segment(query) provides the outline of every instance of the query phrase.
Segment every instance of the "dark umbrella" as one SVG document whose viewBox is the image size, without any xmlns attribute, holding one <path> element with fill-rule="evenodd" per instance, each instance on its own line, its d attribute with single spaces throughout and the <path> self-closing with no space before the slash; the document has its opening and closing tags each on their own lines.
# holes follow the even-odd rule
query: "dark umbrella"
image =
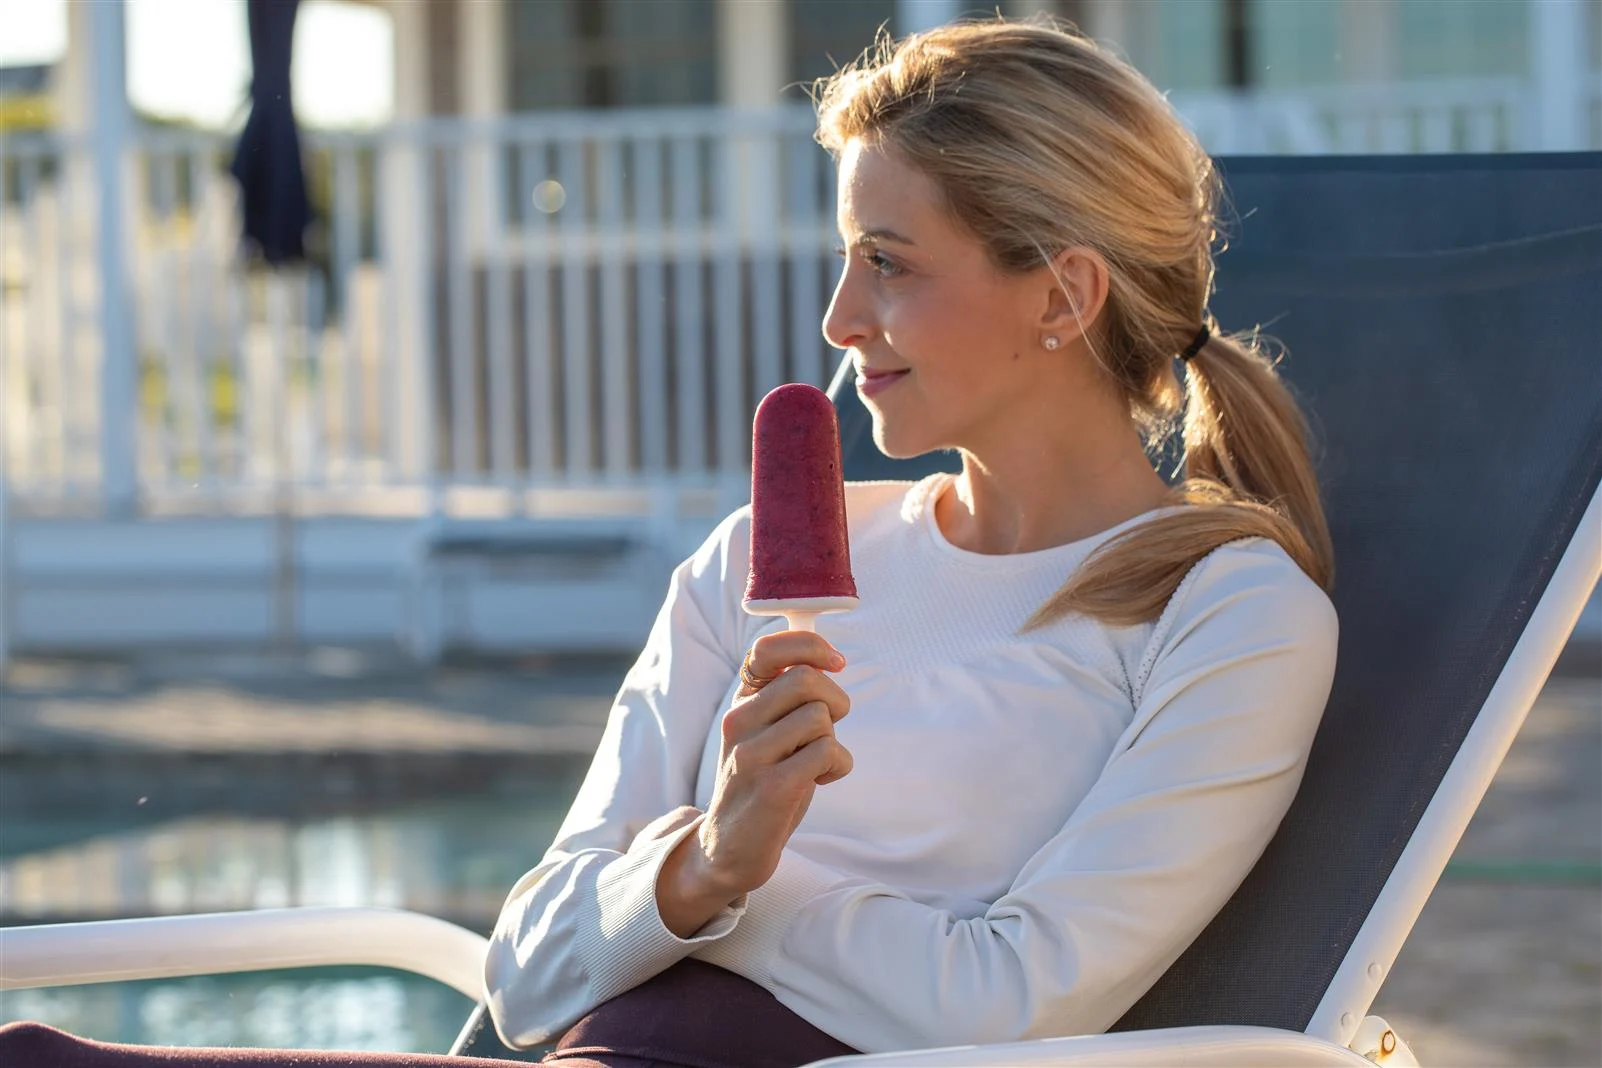
<svg viewBox="0 0 1602 1068">
<path fill-rule="evenodd" d="M 246 0 L 253 71 L 250 91 L 251 111 L 239 141 L 230 173 L 241 183 L 244 236 L 272 266 L 304 258 L 303 236 L 310 214 L 291 95 L 290 77 L 293 30 L 299 0 Z"/>
</svg>

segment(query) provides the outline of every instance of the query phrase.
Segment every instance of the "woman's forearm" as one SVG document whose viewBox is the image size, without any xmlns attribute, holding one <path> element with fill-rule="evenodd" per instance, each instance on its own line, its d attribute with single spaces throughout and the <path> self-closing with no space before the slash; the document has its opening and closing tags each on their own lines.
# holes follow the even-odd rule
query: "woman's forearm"
<svg viewBox="0 0 1602 1068">
<path fill-rule="evenodd" d="M 697 832 L 685 835 L 664 861 L 658 875 L 655 892 L 658 911 L 665 927 L 678 938 L 689 939 L 741 895 L 720 884 L 710 871 Z"/>
</svg>

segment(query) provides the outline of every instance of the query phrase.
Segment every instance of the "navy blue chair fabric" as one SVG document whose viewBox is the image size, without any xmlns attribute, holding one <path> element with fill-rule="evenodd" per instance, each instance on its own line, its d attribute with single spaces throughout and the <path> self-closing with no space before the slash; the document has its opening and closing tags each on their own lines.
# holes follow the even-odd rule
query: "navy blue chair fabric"
<svg viewBox="0 0 1602 1068">
<path fill-rule="evenodd" d="M 1505 662 L 1602 477 L 1602 153 L 1567 155 L 1273 158 L 1222 161 L 1234 214 L 1211 308 L 1225 330 L 1262 327 L 1289 351 L 1281 369 L 1311 416 L 1320 445 L 1319 468 L 1336 549 L 1336 604 L 1341 620 L 1340 658 L 1333 694 L 1298 798 L 1266 855 L 1223 912 L 1119 1025 L 1121 1029 L 1210 1024 L 1305 1028 Z M 839 396 L 847 478 L 916 478 L 956 463 L 950 455 L 890 461 L 873 449 L 868 415 L 850 390 Z"/>
</svg>

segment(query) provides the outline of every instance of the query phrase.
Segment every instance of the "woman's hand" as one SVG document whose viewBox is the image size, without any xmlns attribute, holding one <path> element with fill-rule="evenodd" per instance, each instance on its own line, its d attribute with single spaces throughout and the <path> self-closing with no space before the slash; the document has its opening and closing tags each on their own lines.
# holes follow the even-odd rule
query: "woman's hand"
<svg viewBox="0 0 1602 1068">
<path fill-rule="evenodd" d="M 840 670 L 845 662 L 828 642 L 815 633 L 787 631 L 763 636 L 752 647 L 737 700 L 723 720 L 719 767 L 711 805 L 698 834 L 712 874 L 737 895 L 761 887 L 773 874 L 785 844 L 806 813 L 816 787 L 840 780 L 852 770 L 852 757 L 835 737 L 834 725 L 849 712 L 850 698 L 826 672 Z M 753 678 L 763 684 L 756 689 L 749 682 Z"/>
<path fill-rule="evenodd" d="M 777 868 L 784 847 L 806 813 L 816 787 L 837 781 L 852 770 L 852 756 L 835 738 L 834 725 L 849 712 L 849 697 L 826 673 L 842 669 L 845 660 L 816 633 L 787 631 L 759 637 L 748 656 L 735 703 L 723 720 L 719 767 L 712 800 L 696 835 L 687 836 L 666 860 L 658 881 L 657 900 L 665 924 L 680 937 L 688 937 L 731 901 L 767 882 Z"/>
</svg>

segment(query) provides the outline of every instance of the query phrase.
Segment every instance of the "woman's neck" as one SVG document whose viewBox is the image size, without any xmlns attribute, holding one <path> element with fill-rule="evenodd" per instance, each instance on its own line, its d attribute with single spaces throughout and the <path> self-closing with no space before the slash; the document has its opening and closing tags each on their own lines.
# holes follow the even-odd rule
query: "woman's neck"
<svg viewBox="0 0 1602 1068">
<path fill-rule="evenodd" d="M 1073 447 L 1060 442 L 1056 448 L 1043 448 L 1038 436 L 1016 450 L 989 448 L 982 454 L 963 449 L 963 470 L 935 503 L 935 517 L 946 539 L 959 548 L 992 556 L 1033 551 L 1079 541 L 1164 504 L 1169 489 L 1152 467 L 1132 426 L 1127 434 L 1095 435 Z M 1082 447 L 1093 441 L 1101 448 Z"/>
</svg>

